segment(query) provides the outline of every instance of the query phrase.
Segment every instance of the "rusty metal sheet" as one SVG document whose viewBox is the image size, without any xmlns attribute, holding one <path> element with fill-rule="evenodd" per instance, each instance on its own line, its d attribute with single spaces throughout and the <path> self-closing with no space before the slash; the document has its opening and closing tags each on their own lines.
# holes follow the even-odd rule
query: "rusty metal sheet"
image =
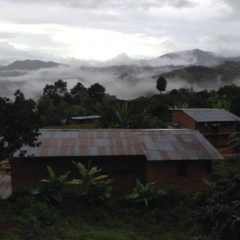
<svg viewBox="0 0 240 240">
<path fill-rule="evenodd" d="M 149 130 L 111 129 L 85 129 L 81 130 L 41 130 L 41 134 L 38 140 L 42 143 L 40 147 L 25 147 L 21 150 L 26 150 L 28 155 L 34 155 L 37 157 L 59 157 L 70 156 L 74 157 L 79 156 L 128 156 L 132 155 L 139 156 L 146 156 L 147 160 L 152 161 L 175 160 L 203 160 L 222 159 L 222 157 L 210 143 L 196 130 L 182 129 L 153 129 Z"/>
</svg>

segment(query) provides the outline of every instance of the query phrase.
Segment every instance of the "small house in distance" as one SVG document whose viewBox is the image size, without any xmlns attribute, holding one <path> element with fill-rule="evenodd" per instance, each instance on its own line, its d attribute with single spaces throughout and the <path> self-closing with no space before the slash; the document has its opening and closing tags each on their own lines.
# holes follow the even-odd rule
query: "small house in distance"
<svg viewBox="0 0 240 240">
<path fill-rule="evenodd" d="M 80 130 L 41 130 L 41 135 L 38 140 L 42 143 L 39 147 L 25 147 L 21 149 L 26 151 L 29 157 L 18 158 L 16 152 L 16 157 L 11 161 L 12 169 L 12 184 L 13 190 L 23 187 L 33 187 L 37 185 L 41 179 L 46 178 L 46 165 L 51 166 L 57 173 L 61 174 L 70 169 L 72 173 L 71 178 L 78 178 L 77 170 L 71 161 L 78 161 L 87 165 L 90 160 L 91 165 L 98 166 L 113 179 L 113 187 L 119 193 L 129 193 L 135 185 L 137 178 L 144 182 L 155 182 L 159 189 L 173 187 L 179 187 L 191 192 L 201 191 L 204 186 L 203 180 L 211 173 L 211 166 L 212 160 L 218 160 L 223 158 L 210 143 L 196 130 L 176 129 L 131 130 L 129 129 L 82 129 Z"/>
<path fill-rule="evenodd" d="M 97 122 L 101 117 L 98 115 L 91 115 L 89 116 L 81 116 L 69 117 L 69 118 L 65 120 L 65 123 L 69 125 L 82 125 L 83 127 L 86 126 L 89 128 L 92 127 L 96 127 L 97 123 Z"/>
<path fill-rule="evenodd" d="M 191 109 L 181 109 L 173 110 L 172 115 L 172 122 L 177 123 L 180 127 L 185 128 L 194 129 L 198 129 L 208 140 L 222 155 L 227 156 L 233 154 L 228 144 L 228 139 L 229 135 L 236 131 L 240 123 L 240 118 L 235 115 L 224 109 L 208 108 L 193 108 Z"/>
</svg>

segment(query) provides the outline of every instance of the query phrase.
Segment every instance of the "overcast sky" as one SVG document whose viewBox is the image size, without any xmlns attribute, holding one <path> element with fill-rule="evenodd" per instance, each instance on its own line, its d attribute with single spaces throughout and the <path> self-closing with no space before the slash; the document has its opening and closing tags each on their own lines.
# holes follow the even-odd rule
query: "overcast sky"
<svg viewBox="0 0 240 240">
<path fill-rule="evenodd" d="M 155 57 L 169 52 L 197 48 L 212 51 L 218 54 L 232 56 L 240 54 L 240 0 L 0 0 L 1 11 L 0 16 L 0 59 L 37 58 L 53 59 L 56 57 L 104 60 L 112 58 L 121 53 L 125 53 L 134 58 L 146 58 Z"/>
</svg>

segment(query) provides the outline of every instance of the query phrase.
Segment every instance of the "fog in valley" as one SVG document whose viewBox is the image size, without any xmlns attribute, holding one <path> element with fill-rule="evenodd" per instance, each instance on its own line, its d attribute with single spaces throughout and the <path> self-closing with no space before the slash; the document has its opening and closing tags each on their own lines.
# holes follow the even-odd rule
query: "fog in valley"
<svg viewBox="0 0 240 240">
<path fill-rule="evenodd" d="M 0 95 L 4 97 L 11 97 L 18 88 L 27 96 L 36 99 L 40 96 L 45 85 L 53 83 L 59 79 L 67 82 L 69 89 L 73 87 L 77 82 L 81 82 L 86 88 L 97 82 L 104 86 L 108 94 L 116 96 L 121 99 L 131 99 L 152 94 L 157 93 L 156 86 L 156 81 L 159 76 L 176 70 L 180 70 L 189 66 L 197 66 L 199 65 L 211 68 L 224 62 L 223 58 L 212 55 L 208 52 L 197 50 L 191 50 L 162 56 L 154 59 L 144 60 L 137 60 L 129 58 L 127 55 L 121 55 L 111 60 L 103 62 L 78 61 L 74 61 L 63 64 L 54 63 L 54 67 L 47 62 L 40 62 L 29 60 L 30 67 L 23 65 L 24 61 L 20 61 L 0 68 Z M 192 88 L 197 91 L 205 89 L 209 90 L 216 89 L 226 84 L 239 83 L 239 78 L 233 79 L 229 79 L 228 83 L 222 81 L 221 76 L 216 78 L 211 81 L 204 81 L 198 82 L 193 80 L 192 82 L 187 81 L 181 76 L 175 75 L 167 78 L 168 82 L 167 86 L 167 90 L 182 88 Z M 41 68 L 44 63 L 46 68 Z"/>
</svg>

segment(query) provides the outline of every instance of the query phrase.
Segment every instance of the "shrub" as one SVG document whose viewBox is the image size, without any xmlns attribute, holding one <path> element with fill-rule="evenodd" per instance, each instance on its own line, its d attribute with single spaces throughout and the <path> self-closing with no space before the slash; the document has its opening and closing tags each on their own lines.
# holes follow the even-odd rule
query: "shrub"
<svg viewBox="0 0 240 240">
<path fill-rule="evenodd" d="M 136 185 L 133 189 L 133 192 L 129 195 L 126 198 L 131 200 L 138 205 L 143 205 L 146 207 L 148 207 L 153 204 L 153 202 L 157 201 L 158 200 L 167 193 L 164 190 L 160 191 L 155 190 L 154 185 L 154 183 L 152 183 L 142 184 L 138 178 L 136 181 Z"/>
<path fill-rule="evenodd" d="M 48 225 L 53 223 L 57 218 L 59 214 L 58 213 L 55 208 L 54 208 L 50 206 L 45 202 L 40 201 L 40 200 L 35 197 L 27 195 L 26 196 L 22 196 L 17 198 L 14 204 L 15 212 L 16 210 L 17 215 L 16 219 L 18 223 L 33 225 L 31 224 L 38 225 Z"/>
<path fill-rule="evenodd" d="M 82 198 L 86 201 L 91 203 L 95 202 L 95 203 L 100 201 L 101 202 L 111 198 L 112 189 L 111 184 L 112 180 L 107 177 L 109 176 L 100 174 L 103 171 L 95 166 L 88 169 L 83 164 L 78 162 L 79 163 L 74 163 L 77 167 L 79 171 L 80 177 L 80 179 L 76 179 L 71 182 L 80 185 L 80 193 Z"/>
<path fill-rule="evenodd" d="M 38 190 L 39 195 L 47 202 L 55 204 L 58 204 L 62 202 L 62 190 L 65 182 L 66 182 L 68 175 L 69 177 L 70 172 L 67 172 L 62 175 L 58 176 L 51 167 L 47 166 L 48 175 L 48 179 L 46 179 L 42 180 L 42 183 Z"/>
<path fill-rule="evenodd" d="M 188 202 L 189 200 L 189 198 L 187 194 L 184 190 L 177 188 L 170 188 L 166 190 L 165 203 L 164 205 L 171 206 L 169 207 L 174 206 L 184 204 Z"/>
<path fill-rule="evenodd" d="M 217 182 L 216 185 L 211 187 L 197 199 L 201 207 L 200 210 L 200 221 L 205 231 L 210 234 L 215 235 L 220 239 L 224 240 L 227 239 L 231 240 L 235 240 L 239 239 L 240 233 L 240 179 L 240 175 L 237 175 L 229 181 L 221 182 Z"/>
<path fill-rule="evenodd" d="M 228 143 L 229 145 L 235 153 L 240 154 L 240 132 L 236 132 L 232 133 L 229 137 L 228 141 L 229 141 Z"/>
</svg>

